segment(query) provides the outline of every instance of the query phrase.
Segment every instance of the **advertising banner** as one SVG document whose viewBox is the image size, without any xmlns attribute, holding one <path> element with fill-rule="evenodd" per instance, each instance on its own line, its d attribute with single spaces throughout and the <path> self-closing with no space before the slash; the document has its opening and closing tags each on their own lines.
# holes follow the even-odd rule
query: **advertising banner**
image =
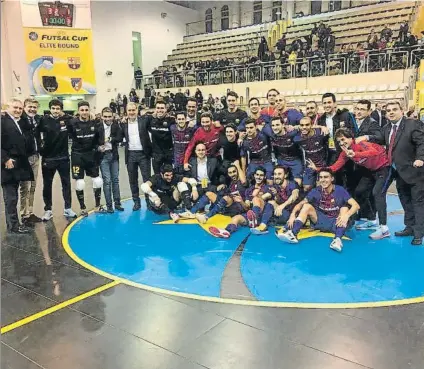
<svg viewBox="0 0 424 369">
<path fill-rule="evenodd" d="M 30 85 L 30 93 L 33 95 L 44 95 L 95 94 L 96 90 L 94 66 L 92 46 L 92 30 L 80 29 L 50 28 L 34 28 L 24 27 L 24 38 Z"/>
</svg>

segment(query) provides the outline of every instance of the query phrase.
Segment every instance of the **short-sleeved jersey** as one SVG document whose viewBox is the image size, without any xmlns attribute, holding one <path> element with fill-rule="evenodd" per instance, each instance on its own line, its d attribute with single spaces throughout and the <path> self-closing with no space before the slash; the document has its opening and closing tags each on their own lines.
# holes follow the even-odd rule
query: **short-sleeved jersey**
<svg viewBox="0 0 424 369">
<path fill-rule="evenodd" d="M 298 189 L 296 182 L 292 181 L 288 181 L 286 186 L 284 188 L 282 185 L 278 185 L 274 184 L 274 185 L 270 187 L 274 188 L 277 192 L 274 198 L 278 205 L 280 205 L 284 203 L 289 199 L 292 194 L 294 190 Z M 292 204 L 285 209 L 290 210 L 294 207 L 294 204 Z"/>
<path fill-rule="evenodd" d="M 304 151 L 306 159 L 310 159 L 317 167 L 322 167 L 326 166 L 327 154 L 327 140 L 326 136 L 322 135 L 320 128 L 315 128 L 313 136 L 302 136 L 300 133 L 294 137 L 294 142 L 298 143 L 298 144 Z"/>
<path fill-rule="evenodd" d="M 259 132 L 252 140 L 247 137 L 244 139 L 241 148 L 241 156 L 245 157 L 249 156 L 250 162 L 259 163 L 271 162 L 271 155 L 268 144 L 268 139 L 263 133 Z"/>
<path fill-rule="evenodd" d="M 252 201 L 253 197 L 253 192 L 257 189 L 255 185 L 253 185 L 248 188 L 247 189 L 245 193 L 245 199 L 251 201 Z M 266 193 L 269 193 L 269 186 L 265 184 L 263 184 L 260 188 L 260 190 L 257 195 L 258 196 L 260 196 Z"/>
<path fill-rule="evenodd" d="M 178 183 L 181 182 L 184 177 L 183 175 L 174 174 L 173 178 L 172 178 L 171 182 L 167 182 L 162 178 L 161 174 L 154 174 L 149 180 L 152 184 L 152 189 L 159 197 L 164 196 L 172 196 L 173 192 L 176 188 Z"/>
<path fill-rule="evenodd" d="M 348 192 L 341 186 L 335 185 L 334 189 L 331 193 L 327 193 L 323 190 L 321 186 L 316 187 L 309 192 L 306 197 L 307 201 L 317 210 L 332 218 L 337 218 L 340 212 L 341 208 L 348 205 L 348 201 L 352 198 L 351 197 Z"/>
</svg>

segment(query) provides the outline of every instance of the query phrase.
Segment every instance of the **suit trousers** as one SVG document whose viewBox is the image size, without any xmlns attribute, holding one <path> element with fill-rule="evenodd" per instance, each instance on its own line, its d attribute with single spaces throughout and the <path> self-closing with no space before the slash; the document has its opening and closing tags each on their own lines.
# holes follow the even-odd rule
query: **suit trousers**
<svg viewBox="0 0 424 369">
<path fill-rule="evenodd" d="M 2 188 L 5 207 L 5 213 L 7 228 L 9 230 L 15 229 L 19 227 L 19 221 L 17 208 L 18 200 L 18 194 L 19 182 L 14 182 L 10 183 L 2 184 Z"/>
<path fill-rule="evenodd" d="M 143 182 L 148 181 L 151 176 L 151 159 L 142 151 L 133 151 L 129 150 L 128 153 L 127 169 L 129 178 L 129 182 L 133 200 L 135 201 L 139 201 L 139 182 L 138 184 L 139 175 L 138 170 L 140 169 L 143 178 Z"/>
<path fill-rule="evenodd" d="M 20 213 L 22 217 L 28 216 L 32 214 L 33 212 L 34 197 L 36 186 L 38 174 L 39 164 L 39 155 L 35 154 L 28 158 L 34 175 L 34 181 L 20 182 Z"/>
<path fill-rule="evenodd" d="M 396 186 L 399 198 L 404 211 L 404 223 L 406 227 L 412 229 L 415 237 L 420 238 L 424 237 L 424 181 L 419 181 L 411 184 L 404 181 L 397 171 L 392 166 L 390 180 L 388 183 L 388 187 L 394 179 L 396 182 Z"/>
</svg>

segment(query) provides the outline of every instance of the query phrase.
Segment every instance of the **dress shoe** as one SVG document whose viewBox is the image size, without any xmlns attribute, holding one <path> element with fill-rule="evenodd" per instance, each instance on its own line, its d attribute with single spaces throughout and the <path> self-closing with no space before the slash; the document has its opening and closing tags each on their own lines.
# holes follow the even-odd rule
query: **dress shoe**
<svg viewBox="0 0 424 369">
<path fill-rule="evenodd" d="M 24 226 L 20 225 L 20 226 L 10 229 L 9 232 L 15 234 L 26 234 L 30 233 L 31 230 L 28 228 Z"/>
<path fill-rule="evenodd" d="M 124 209 L 121 204 L 115 204 L 115 210 L 120 211 L 120 212 L 124 211 Z"/>
<path fill-rule="evenodd" d="M 42 222 L 42 219 L 37 216 L 34 214 L 30 214 L 30 216 L 25 218 L 25 222 L 32 223 L 37 223 Z"/>
<path fill-rule="evenodd" d="M 137 211 L 141 209 L 141 203 L 139 202 L 135 202 L 133 207 L 133 211 Z"/>
<path fill-rule="evenodd" d="M 404 230 L 395 232 L 395 236 L 400 237 L 414 236 L 413 235 L 413 230 L 410 228 L 406 227 Z"/>
<path fill-rule="evenodd" d="M 412 241 L 411 240 L 411 244 L 415 246 L 419 246 L 422 245 L 422 237 L 414 237 Z"/>
</svg>

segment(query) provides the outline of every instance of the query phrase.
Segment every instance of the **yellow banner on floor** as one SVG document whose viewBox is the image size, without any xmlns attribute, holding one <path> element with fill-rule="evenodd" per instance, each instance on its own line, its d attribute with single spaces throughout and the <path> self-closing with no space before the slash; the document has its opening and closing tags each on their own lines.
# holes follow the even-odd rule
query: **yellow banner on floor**
<svg viewBox="0 0 424 369">
<path fill-rule="evenodd" d="M 34 28 L 24 27 L 24 38 L 30 85 L 30 94 L 35 95 L 96 94 L 96 90 L 94 66 L 92 46 L 92 30 L 82 29 L 46 28 Z"/>
</svg>

